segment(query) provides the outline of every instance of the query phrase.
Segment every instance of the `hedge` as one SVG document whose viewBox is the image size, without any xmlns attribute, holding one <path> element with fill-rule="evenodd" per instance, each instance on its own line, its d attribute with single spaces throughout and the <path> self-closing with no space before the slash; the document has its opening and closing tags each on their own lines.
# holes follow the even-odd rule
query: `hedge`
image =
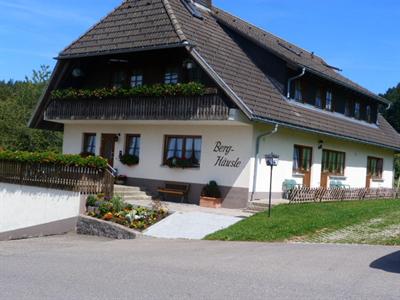
<svg viewBox="0 0 400 300">
<path fill-rule="evenodd" d="M 171 85 L 173 84 L 166 84 L 146 85 L 127 89 L 123 88 L 110 88 L 88 89 L 75 89 L 71 88 L 51 91 L 51 100 L 80 99 L 95 99 L 118 98 L 140 96 L 151 96 L 155 97 L 168 96 L 198 96 L 206 93 L 206 89 L 204 85 L 194 82 L 189 83 Z"/>
<path fill-rule="evenodd" d="M 78 155 L 65 155 L 48 152 L 35 153 L 20 151 L 15 152 L 9 151 L 0 151 L 0 161 L 7 161 L 23 163 L 31 163 L 29 164 L 38 163 L 57 165 L 68 166 L 90 167 L 98 169 L 105 169 L 108 163 L 106 159 L 98 156 L 90 156 L 85 158 Z"/>
</svg>

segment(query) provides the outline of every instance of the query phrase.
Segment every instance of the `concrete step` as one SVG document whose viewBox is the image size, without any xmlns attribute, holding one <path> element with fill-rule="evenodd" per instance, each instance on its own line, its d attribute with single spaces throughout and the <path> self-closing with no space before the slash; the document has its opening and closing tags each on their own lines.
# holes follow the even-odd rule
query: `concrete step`
<svg viewBox="0 0 400 300">
<path fill-rule="evenodd" d="M 124 192 L 114 191 L 114 194 L 117 195 L 132 196 L 132 197 L 145 195 L 149 195 L 149 194 L 143 191 L 134 191 Z"/>
<path fill-rule="evenodd" d="M 114 185 L 114 191 L 122 192 L 137 191 L 142 191 L 142 188 L 141 187 L 133 186 Z"/>
<path fill-rule="evenodd" d="M 147 193 L 146 190 L 140 187 L 136 186 L 129 186 L 115 185 L 114 188 L 114 194 L 117 195 L 121 196 L 124 200 L 124 201 L 135 200 L 152 200 L 152 196 Z"/>
<path fill-rule="evenodd" d="M 128 201 L 143 200 L 151 200 L 153 199 L 152 196 L 144 195 L 140 196 L 122 196 L 124 200 L 125 201 L 130 202 Z"/>
</svg>

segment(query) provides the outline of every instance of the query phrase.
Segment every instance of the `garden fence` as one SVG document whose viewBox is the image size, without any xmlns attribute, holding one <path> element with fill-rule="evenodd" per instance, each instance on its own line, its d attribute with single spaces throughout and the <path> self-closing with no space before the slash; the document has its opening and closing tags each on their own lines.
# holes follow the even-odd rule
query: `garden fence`
<svg viewBox="0 0 400 300">
<path fill-rule="evenodd" d="M 351 200 L 378 199 L 392 199 L 400 197 L 400 189 L 388 188 L 321 188 L 317 188 L 299 187 L 291 190 L 288 194 L 288 199 L 291 203 L 308 202 L 340 201 Z"/>
<path fill-rule="evenodd" d="M 108 196 L 113 196 L 114 178 L 112 174 L 109 170 L 89 167 L 71 166 L 66 166 L 53 164 L 39 163 L 26 163 L 0 160 L 0 182 L 22 185 L 41 187 L 79 192 L 83 194 L 94 194 L 103 193 Z"/>
</svg>

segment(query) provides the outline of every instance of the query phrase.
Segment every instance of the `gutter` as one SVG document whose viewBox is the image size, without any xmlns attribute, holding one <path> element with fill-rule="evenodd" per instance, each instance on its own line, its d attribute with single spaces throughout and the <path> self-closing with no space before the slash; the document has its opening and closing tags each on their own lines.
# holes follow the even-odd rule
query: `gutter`
<svg viewBox="0 0 400 300">
<path fill-rule="evenodd" d="M 299 126 L 288 123 L 273 120 L 257 116 L 253 116 L 252 121 L 257 122 L 265 123 L 273 125 L 279 125 L 288 128 L 300 130 L 302 131 L 314 133 L 336 138 L 340 138 L 340 139 L 352 141 L 363 144 L 366 144 L 383 148 L 398 151 L 400 151 L 400 148 L 395 147 L 377 143 L 371 142 L 364 140 L 350 137 L 336 134 L 320 130 L 315 129 L 311 129 L 306 127 Z"/>
<path fill-rule="evenodd" d="M 272 131 L 261 134 L 257 136 L 256 143 L 256 147 L 254 161 L 253 181 L 253 184 L 251 197 L 250 201 L 254 201 L 254 197 L 256 189 L 257 184 L 258 166 L 258 157 L 260 149 L 260 142 L 263 137 L 268 137 L 276 133 L 277 133 L 279 126 L 278 124 L 275 124 L 275 128 Z"/>
<path fill-rule="evenodd" d="M 306 69 L 307 68 L 303 67 L 301 73 L 302 74 L 300 74 L 288 79 L 287 90 L 287 98 L 290 99 L 291 85 L 292 81 L 293 81 L 304 76 L 306 72 Z"/>
</svg>

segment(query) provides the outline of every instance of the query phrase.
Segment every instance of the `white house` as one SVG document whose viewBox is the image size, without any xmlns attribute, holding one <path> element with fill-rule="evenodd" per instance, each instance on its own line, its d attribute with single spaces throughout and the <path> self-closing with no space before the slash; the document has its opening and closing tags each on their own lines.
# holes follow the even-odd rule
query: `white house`
<svg viewBox="0 0 400 300">
<path fill-rule="evenodd" d="M 245 207 L 249 200 L 265 198 L 269 190 L 269 169 L 266 165 L 264 155 L 272 152 L 280 156 L 279 165 L 274 169 L 272 192 L 275 198 L 282 197 L 283 186 L 294 181 L 304 186 L 315 187 L 328 187 L 333 184 L 354 187 L 393 187 L 393 156 L 400 148 L 400 136 L 377 111 L 388 106 L 389 102 L 342 76 L 336 67 L 331 66 L 318 56 L 283 40 L 213 6 L 211 1 L 170 0 L 124 1 L 125 2 L 60 53 L 51 81 L 30 121 L 30 127 L 64 131 L 63 152 L 103 155 L 120 174 L 128 175 L 128 185 L 145 187 L 154 192 L 166 182 L 172 181 L 190 184 L 189 202 L 198 203 L 202 187 L 212 179 L 221 186 L 225 207 Z M 123 156 L 139 160 L 131 167 L 121 162 Z M 161 90 L 159 84 L 167 84 Z"/>
</svg>

